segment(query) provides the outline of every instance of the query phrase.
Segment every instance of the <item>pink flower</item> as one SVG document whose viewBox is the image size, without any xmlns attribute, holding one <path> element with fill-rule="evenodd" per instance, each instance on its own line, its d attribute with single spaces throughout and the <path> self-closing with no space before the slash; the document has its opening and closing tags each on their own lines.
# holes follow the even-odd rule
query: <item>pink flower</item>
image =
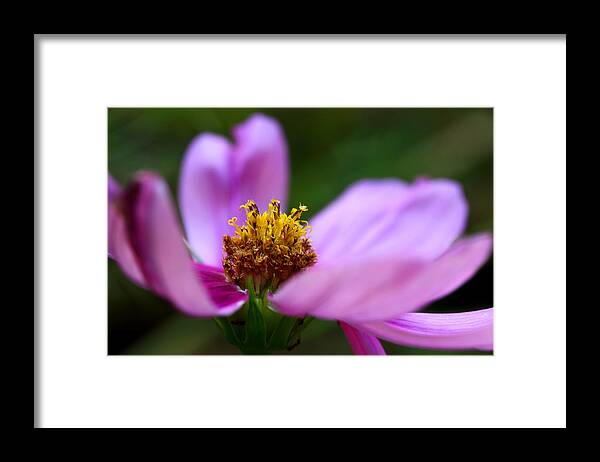
<svg viewBox="0 0 600 462">
<path fill-rule="evenodd" d="M 317 258 L 278 280 L 271 267 L 269 275 L 254 275 L 255 291 L 268 279 L 264 295 L 274 311 L 286 316 L 300 318 L 307 316 L 338 321 L 356 354 L 385 354 L 378 338 L 399 344 L 425 348 L 446 349 L 492 349 L 493 309 L 447 314 L 419 313 L 420 309 L 455 290 L 474 275 L 491 254 L 492 240 L 488 233 L 461 238 L 467 219 L 468 207 L 460 185 L 447 179 L 420 179 L 410 184 L 395 179 L 362 180 L 350 186 L 334 201 L 311 220 L 308 236 Z M 109 255 L 134 282 L 168 300 L 184 314 L 200 317 L 227 317 L 237 311 L 254 292 L 242 283 L 233 284 L 232 272 L 225 274 L 223 236 L 232 235 L 233 227 L 247 219 L 239 206 L 253 200 L 260 211 L 268 211 L 279 220 L 278 198 L 282 211 L 286 209 L 289 169 L 287 145 L 282 129 L 276 121 L 264 115 L 256 114 L 233 129 L 234 143 L 219 135 L 201 134 L 189 145 L 182 165 L 179 188 L 179 200 L 185 236 L 182 232 L 167 184 L 156 174 L 141 171 L 124 190 L 109 175 Z M 292 223 L 301 236 L 307 230 L 299 219 L 303 208 L 299 208 Z M 276 246 L 285 259 L 290 246 Z"/>
</svg>

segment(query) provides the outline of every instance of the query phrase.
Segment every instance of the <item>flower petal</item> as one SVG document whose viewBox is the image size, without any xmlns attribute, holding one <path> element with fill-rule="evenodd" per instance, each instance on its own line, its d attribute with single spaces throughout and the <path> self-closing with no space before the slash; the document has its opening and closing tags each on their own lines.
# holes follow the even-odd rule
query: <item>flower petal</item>
<svg viewBox="0 0 600 462">
<path fill-rule="evenodd" d="M 222 252 L 222 237 L 229 232 L 227 221 L 231 216 L 231 186 L 232 182 L 231 159 L 232 145 L 223 137 L 211 134 L 203 134 L 196 137 L 189 146 L 185 154 L 180 173 L 179 198 L 182 216 L 188 242 L 195 253 L 207 264 L 216 265 L 221 264 Z"/>
<path fill-rule="evenodd" d="M 121 191 L 121 188 L 117 181 L 116 181 L 109 172 L 108 177 L 108 201 L 110 205 L 112 202 L 118 195 Z"/>
<path fill-rule="evenodd" d="M 223 269 L 197 263 L 194 264 L 196 273 L 209 293 L 214 303 L 219 307 L 223 307 L 238 303 L 242 304 L 248 297 L 246 293 L 241 291 L 237 286 L 230 283 L 226 280 Z"/>
<path fill-rule="evenodd" d="M 468 212 L 468 207 L 460 185 L 452 180 L 431 180 L 421 179 L 412 184 L 407 184 L 397 180 L 363 180 L 352 185 L 337 199 L 311 220 L 311 240 L 321 263 L 359 257 L 400 254 L 407 258 L 433 259 L 441 255 L 464 230 Z"/>
<path fill-rule="evenodd" d="M 287 199 L 288 177 L 288 152 L 283 130 L 275 120 L 262 114 L 256 114 L 233 128 L 234 146 L 222 136 L 211 134 L 202 134 L 195 138 L 186 151 L 180 174 L 179 197 L 183 221 L 188 241 L 195 254 L 201 258 L 203 263 L 215 266 L 222 264 L 222 235 L 229 234 L 234 230 L 227 223 L 229 219 L 236 216 L 243 222 L 239 206 L 251 198 L 262 210 L 266 209 L 269 201 L 274 198 L 280 199 L 283 208 Z"/>
<path fill-rule="evenodd" d="M 457 241 L 445 254 L 431 262 L 420 260 L 407 260 L 394 256 L 371 258 L 340 263 L 314 266 L 294 276 L 271 298 L 278 310 L 289 316 L 304 316 L 309 314 L 321 318 L 348 321 L 386 321 L 404 313 L 414 311 L 451 292 L 470 279 L 491 254 L 491 236 L 486 233 Z"/>
<path fill-rule="evenodd" d="M 385 355 L 386 353 L 378 339 L 374 336 L 368 333 L 362 331 L 344 322 L 339 322 L 339 324 L 347 338 L 352 350 L 355 355 Z"/>
<path fill-rule="evenodd" d="M 398 344 L 422 348 L 445 349 L 472 349 L 493 350 L 493 308 L 489 308 L 470 312 L 458 313 L 409 313 L 401 315 L 397 318 L 387 322 L 369 323 L 362 324 L 357 327 L 385 340 Z"/>
<path fill-rule="evenodd" d="M 125 220 L 123 216 L 118 210 L 116 205 L 109 205 L 109 234 L 108 239 L 109 257 L 114 259 L 122 270 L 133 282 L 142 287 L 147 288 L 147 283 L 136 256 L 130 243 Z"/>
<path fill-rule="evenodd" d="M 201 317 L 227 316 L 239 308 L 238 302 L 220 309 L 211 298 L 209 292 L 199 280 L 194 268 L 194 264 L 186 249 L 167 185 L 159 176 L 146 172 L 137 174 L 134 180 L 123 193 L 123 205 L 129 238 L 143 274 L 150 288 L 158 294 L 169 300 L 185 314 Z"/>
<path fill-rule="evenodd" d="M 283 130 L 276 120 L 263 114 L 256 113 L 233 129 L 233 135 L 236 143 L 233 155 L 233 166 L 235 173 L 236 186 L 233 197 L 233 205 L 236 213 L 239 213 L 239 206 L 250 199 L 254 200 L 261 211 L 266 210 L 269 202 L 274 198 L 280 200 L 282 209 L 286 209 L 289 178 L 289 165 L 287 144 Z"/>
<path fill-rule="evenodd" d="M 119 210 L 119 196 L 121 192 L 121 187 L 109 173 L 108 178 L 108 201 L 107 205 L 108 215 L 108 256 L 116 261 L 121 269 L 133 282 L 142 287 L 147 285 L 142 272 L 130 244 L 124 219 Z"/>
</svg>

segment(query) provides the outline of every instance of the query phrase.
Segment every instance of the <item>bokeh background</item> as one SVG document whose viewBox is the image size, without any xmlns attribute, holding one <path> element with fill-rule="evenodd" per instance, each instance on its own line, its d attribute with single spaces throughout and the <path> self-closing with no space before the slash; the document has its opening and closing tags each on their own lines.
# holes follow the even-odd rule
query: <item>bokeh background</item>
<svg viewBox="0 0 600 462">
<path fill-rule="evenodd" d="M 309 206 L 308 220 L 353 182 L 362 178 L 396 177 L 408 181 L 420 176 L 452 178 L 462 183 L 470 206 L 470 214 L 467 233 L 493 230 L 493 110 L 489 108 L 241 108 L 198 109 L 130 108 L 108 108 L 108 169 L 122 185 L 138 170 L 154 170 L 167 180 L 176 198 L 180 163 L 186 147 L 198 133 L 209 131 L 229 136 L 231 127 L 255 112 L 263 112 L 276 118 L 282 125 L 288 141 L 291 163 L 290 204 L 301 202 Z M 110 258 L 108 264 L 108 354 L 157 354 L 176 355 L 199 354 L 239 354 L 238 350 L 227 343 L 214 321 L 190 318 L 179 314 L 166 302 L 130 282 Z M 424 309 L 433 312 L 473 310 L 493 306 L 493 257 L 476 276 L 455 292 Z M 288 354 L 352 354 L 347 342 L 337 323 L 315 320 L 303 332 L 301 344 Z M 449 352 L 409 348 L 383 342 L 388 354 L 491 354 L 471 351 Z"/>
</svg>

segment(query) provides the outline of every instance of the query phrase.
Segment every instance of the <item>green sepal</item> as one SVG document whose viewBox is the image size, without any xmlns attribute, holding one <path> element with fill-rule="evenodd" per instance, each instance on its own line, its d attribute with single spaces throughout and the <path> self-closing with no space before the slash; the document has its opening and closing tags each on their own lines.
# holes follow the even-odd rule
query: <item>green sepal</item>
<svg viewBox="0 0 600 462">
<path fill-rule="evenodd" d="M 239 348 L 241 346 L 241 342 L 233 327 L 230 323 L 230 320 L 227 318 L 214 317 L 213 319 L 219 327 L 223 333 L 228 342 Z"/>
<path fill-rule="evenodd" d="M 268 293 L 266 289 L 257 294 L 253 282 L 250 278 L 246 283 L 248 300 L 238 311 L 228 318 L 214 318 L 229 343 L 237 347 L 244 354 L 269 354 L 275 351 L 291 350 L 300 343 L 301 332 L 315 318 L 311 317 L 299 318 L 285 316 L 270 308 L 268 298 Z"/>
<path fill-rule="evenodd" d="M 295 327 L 297 323 L 298 319 L 296 318 L 285 316 L 281 316 L 273 333 L 269 341 L 268 348 L 274 350 L 281 350 L 286 349 L 289 345 L 290 336 Z"/>
<path fill-rule="evenodd" d="M 288 340 L 288 344 L 286 345 L 286 349 L 290 350 L 298 344 L 300 340 L 301 333 L 312 321 L 315 318 L 309 316 L 302 318 L 296 318 L 295 321 L 296 321 L 289 335 Z"/>
<path fill-rule="evenodd" d="M 252 288 L 249 288 L 248 310 L 246 316 L 246 336 L 244 342 L 244 352 L 266 352 L 266 348 L 267 344 L 266 340 L 266 324 L 262 312 L 261 307 L 263 300 L 257 297 Z"/>
</svg>

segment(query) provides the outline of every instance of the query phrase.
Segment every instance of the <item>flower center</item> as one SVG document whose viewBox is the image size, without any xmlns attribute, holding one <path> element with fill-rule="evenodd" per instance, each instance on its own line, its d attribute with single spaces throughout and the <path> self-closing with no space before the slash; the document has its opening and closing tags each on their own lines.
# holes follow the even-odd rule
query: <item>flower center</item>
<svg viewBox="0 0 600 462">
<path fill-rule="evenodd" d="M 293 208 L 288 215 L 280 212 L 280 201 L 273 199 L 268 206 L 268 210 L 261 214 L 255 202 L 250 200 L 240 207 L 246 214 L 246 222 L 241 226 L 237 226 L 237 217 L 231 218 L 227 223 L 235 228 L 234 236 L 224 235 L 223 240 L 224 253 L 223 266 L 227 279 L 244 289 L 248 289 L 247 284 L 252 283 L 252 289 L 258 292 L 269 290 L 273 293 L 280 284 L 294 274 L 315 263 L 317 258 L 306 233 L 311 230 L 306 220 L 300 220 L 302 213 L 309 209 L 301 203 L 298 208 Z"/>
</svg>

